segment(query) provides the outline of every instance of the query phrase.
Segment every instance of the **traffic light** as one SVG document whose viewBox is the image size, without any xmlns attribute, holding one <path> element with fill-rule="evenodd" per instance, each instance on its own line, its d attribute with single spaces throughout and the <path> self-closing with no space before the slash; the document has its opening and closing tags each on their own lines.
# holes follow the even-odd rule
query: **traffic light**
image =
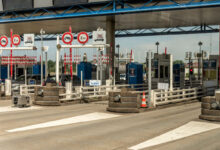
<svg viewBox="0 0 220 150">
<path fill-rule="evenodd" d="M 193 68 L 190 68 L 190 75 L 193 75 Z"/>
</svg>

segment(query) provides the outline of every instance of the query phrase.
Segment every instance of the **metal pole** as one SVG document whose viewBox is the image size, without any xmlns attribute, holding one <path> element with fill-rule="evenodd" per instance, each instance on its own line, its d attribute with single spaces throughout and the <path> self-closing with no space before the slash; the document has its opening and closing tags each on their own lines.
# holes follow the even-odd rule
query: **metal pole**
<svg viewBox="0 0 220 150">
<path fill-rule="evenodd" d="M 219 89 L 220 87 L 220 24 L 219 26 L 219 61 L 218 65 L 219 71 L 219 80 L 218 78 L 219 84 Z"/>
<path fill-rule="evenodd" d="M 72 75 L 73 71 L 72 62 L 72 48 L 70 48 L 70 70 L 71 80 L 73 80 L 73 76 Z M 72 33 L 72 29 L 70 25 L 69 30 L 69 32 Z M 69 44 L 72 45 L 72 44 L 73 43 Z"/>
<path fill-rule="evenodd" d="M 202 56 L 201 61 L 201 83 L 203 87 L 203 57 L 204 51 L 202 49 L 202 53 L 201 58 Z"/>
<path fill-rule="evenodd" d="M 56 58 L 56 82 L 58 86 L 59 84 L 59 58 L 60 52 L 60 48 L 57 47 Z M 59 43 L 59 36 L 57 36 L 57 46 Z"/>
<path fill-rule="evenodd" d="M 10 51 L 10 67 L 11 79 L 12 81 L 13 72 L 12 59 L 12 49 Z M 11 49 L 13 45 L 12 42 L 13 30 L 11 28 L 10 32 L 11 38 L 10 37 L 11 43 L 10 47 L 11 45 Z"/>
<path fill-rule="evenodd" d="M 42 29 L 40 30 L 41 38 L 41 84 L 43 87 L 43 34 L 46 32 Z"/>
<path fill-rule="evenodd" d="M 103 57 L 103 53 L 100 48 L 101 61 L 100 62 L 100 78 L 102 84 L 103 82 L 102 81 L 103 77 L 102 79 L 103 73 L 103 69 L 102 66 L 103 68 L 102 64 L 103 66 L 102 61 Z"/>
<path fill-rule="evenodd" d="M 10 70 L 9 59 L 9 55 L 8 57 L 8 61 L 7 74 L 8 79 L 10 79 Z"/>
<path fill-rule="evenodd" d="M 83 85 L 83 71 L 81 71 L 81 88 Z"/>
<path fill-rule="evenodd" d="M 47 80 L 48 74 L 48 68 L 47 57 L 47 55 L 48 57 L 47 52 L 45 52 L 45 80 Z"/>
<path fill-rule="evenodd" d="M 148 105 L 152 104 L 151 103 L 151 50 L 149 50 L 148 53 L 147 57 L 148 55 Z"/>
<path fill-rule="evenodd" d="M 189 56 L 189 67 L 188 65 L 189 69 L 189 83 L 191 88 L 192 84 L 191 81 L 192 83 L 191 78 L 190 70 L 191 66 L 191 56 Z M 190 52 L 189 51 L 189 53 L 190 53 Z"/>
<path fill-rule="evenodd" d="M 24 68 L 25 74 L 25 85 L 27 85 L 27 72 L 26 63 Z"/>
<path fill-rule="evenodd" d="M 173 57 L 174 56 L 170 55 L 170 91 L 173 91 Z"/>
<path fill-rule="evenodd" d="M 0 58 L 0 80 L 1 82 L 0 83 L 2 83 L 2 78 L 1 78 L 1 63 L 2 63 L 2 54 Z M 0 88 L 2 88 L 0 87 Z M 1 89 L 0 90 L 1 91 Z"/>
</svg>

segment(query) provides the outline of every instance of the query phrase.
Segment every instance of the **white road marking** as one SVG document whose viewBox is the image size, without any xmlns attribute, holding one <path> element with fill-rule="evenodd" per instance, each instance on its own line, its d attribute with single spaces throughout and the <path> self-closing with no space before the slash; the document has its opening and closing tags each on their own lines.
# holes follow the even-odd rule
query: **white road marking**
<svg viewBox="0 0 220 150">
<path fill-rule="evenodd" d="M 21 108 L 15 107 L 7 106 L 5 107 L 0 107 L 0 114 L 2 112 L 6 112 L 19 111 L 29 110 L 33 110 L 43 108 L 41 107 L 34 106 Z"/>
<path fill-rule="evenodd" d="M 194 135 L 204 132 L 219 128 L 220 128 L 220 124 L 201 122 L 192 121 L 180 127 L 166 133 L 149 140 L 132 147 L 128 148 L 132 150 L 137 150 L 149 147 L 154 146 L 165 143 L 180 139 Z"/>
<path fill-rule="evenodd" d="M 56 126 L 67 125 L 77 123 L 92 121 L 104 119 L 115 118 L 113 117 L 117 117 L 121 116 L 119 115 L 104 113 L 94 112 L 96 113 L 93 113 L 77 116 L 69 118 L 67 118 L 59 120 L 52 121 L 38 124 L 28 126 L 14 129 L 8 130 L 6 131 L 9 132 L 16 132 L 30 130 L 42 128 L 52 127 Z"/>
</svg>

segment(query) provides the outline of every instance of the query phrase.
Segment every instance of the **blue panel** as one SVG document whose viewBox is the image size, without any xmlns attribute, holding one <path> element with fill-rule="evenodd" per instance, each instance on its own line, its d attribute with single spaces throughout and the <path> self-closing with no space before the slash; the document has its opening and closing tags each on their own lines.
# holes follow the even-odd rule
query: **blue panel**
<svg viewBox="0 0 220 150">
<path fill-rule="evenodd" d="M 40 75 L 41 73 L 41 65 L 39 64 L 35 65 L 33 65 L 33 75 Z M 45 77 L 45 64 L 43 67 L 43 74 Z"/>
<path fill-rule="evenodd" d="M 5 66 L 6 65 L 3 66 L 2 64 L 1 69 L 1 78 L 4 83 L 4 80 L 8 78 L 7 73 L 7 67 L 8 69 L 7 65 Z"/>
<path fill-rule="evenodd" d="M 77 75 L 80 80 L 81 78 L 81 70 L 83 74 L 83 81 L 86 80 L 91 80 L 92 78 L 92 64 L 87 62 L 80 62 L 80 64 L 78 64 L 77 69 Z"/>
<path fill-rule="evenodd" d="M 127 74 L 128 84 L 143 84 L 143 66 L 142 64 L 134 63 L 129 63 L 127 66 Z"/>
</svg>

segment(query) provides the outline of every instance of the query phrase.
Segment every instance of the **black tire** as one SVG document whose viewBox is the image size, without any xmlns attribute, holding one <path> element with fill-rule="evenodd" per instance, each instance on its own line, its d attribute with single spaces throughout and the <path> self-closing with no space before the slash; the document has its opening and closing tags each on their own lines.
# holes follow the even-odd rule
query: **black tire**
<svg viewBox="0 0 220 150">
<path fill-rule="evenodd" d="M 59 97 L 57 96 L 42 96 L 44 97 L 40 96 L 36 96 L 35 99 L 37 101 L 59 101 Z"/>
<path fill-rule="evenodd" d="M 216 100 L 214 96 L 206 96 L 208 97 L 203 97 L 201 101 L 201 102 L 206 103 L 211 103 L 216 102 Z"/>
<path fill-rule="evenodd" d="M 138 107 L 137 103 L 130 102 L 124 103 L 119 103 L 109 102 L 109 107 L 120 108 L 138 108 Z"/>
<path fill-rule="evenodd" d="M 201 103 L 201 108 L 204 109 L 211 109 L 211 104 L 209 103 Z"/>
<path fill-rule="evenodd" d="M 213 110 L 205 109 L 201 109 L 201 111 L 202 115 L 206 115 L 215 116 L 220 116 L 220 110 Z"/>
<path fill-rule="evenodd" d="M 35 101 L 34 103 L 35 105 L 48 106 L 60 106 L 60 102 L 58 101 Z"/>
<path fill-rule="evenodd" d="M 107 111 L 121 113 L 139 113 L 139 109 L 135 108 L 119 108 L 107 107 Z"/>
<path fill-rule="evenodd" d="M 59 96 L 59 92 L 57 91 L 43 91 L 43 96 Z"/>
<path fill-rule="evenodd" d="M 137 104 L 137 97 L 121 97 L 121 102 L 136 102 Z"/>
<path fill-rule="evenodd" d="M 204 120 L 215 121 L 220 121 L 220 116 L 214 116 L 204 115 L 200 115 L 199 118 Z"/>
</svg>

